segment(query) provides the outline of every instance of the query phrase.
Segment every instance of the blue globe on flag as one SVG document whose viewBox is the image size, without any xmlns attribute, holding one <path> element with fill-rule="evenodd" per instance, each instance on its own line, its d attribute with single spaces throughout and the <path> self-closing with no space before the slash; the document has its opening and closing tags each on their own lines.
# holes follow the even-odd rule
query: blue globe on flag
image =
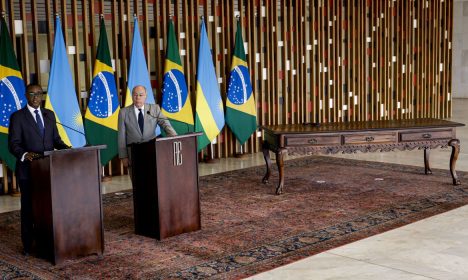
<svg viewBox="0 0 468 280">
<path fill-rule="evenodd" d="M 252 90 L 249 73 L 247 67 L 241 65 L 237 65 L 231 72 L 229 85 L 229 89 L 227 97 L 231 103 L 237 105 L 241 105 L 247 102 L 252 94 Z"/>
<path fill-rule="evenodd" d="M 186 103 L 188 94 L 183 73 L 180 70 L 173 69 L 164 75 L 164 86 L 162 90 L 163 94 L 162 106 L 164 110 L 170 113 L 176 113 L 180 111 Z"/>
<path fill-rule="evenodd" d="M 9 127 L 9 122 L 11 114 L 18 110 L 22 109 L 27 104 L 27 100 L 25 94 L 25 87 L 24 82 L 21 78 L 14 76 L 9 76 L 0 80 L 0 126 L 5 127 Z"/>
<path fill-rule="evenodd" d="M 114 76 L 111 72 L 103 71 L 105 72 L 99 72 L 97 76 L 99 78 L 93 80 L 93 84 L 91 90 L 89 103 L 88 107 L 91 113 L 95 116 L 99 118 L 106 118 L 112 115 L 117 109 L 119 105 L 118 98 L 114 98 L 114 93 L 117 92 L 116 86 L 114 80 L 113 82 Z"/>
</svg>

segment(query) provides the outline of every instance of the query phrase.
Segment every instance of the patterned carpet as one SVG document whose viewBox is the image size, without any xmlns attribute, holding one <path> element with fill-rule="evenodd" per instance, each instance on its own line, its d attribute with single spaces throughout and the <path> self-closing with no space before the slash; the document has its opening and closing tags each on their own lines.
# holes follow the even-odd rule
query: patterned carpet
<svg viewBox="0 0 468 280">
<path fill-rule="evenodd" d="M 105 253 L 103 257 L 91 256 L 54 266 L 46 261 L 32 257 L 25 257 L 20 254 L 19 211 L 0 214 L 0 276 L 5 279 L 50 279 L 54 278 L 99 279 L 237 279 L 289 263 L 314 254 L 413 222 L 464 205 L 468 203 L 468 189 L 464 188 L 466 173 L 458 172 L 462 186 L 453 186 L 449 171 L 433 170 L 433 175 L 423 175 L 423 168 L 325 157 L 310 157 L 286 162 L 285 193 L 280 196 L 273 195 L 278 177 L 275 169 L 268 185 L 260 184 L 265 170 L 263 166 L 208 176 L 200 178 L 200 193 L 202 217 L 202 230 L 174 237 L 161 241 L 135 235 L 133 231 L 133 215 L 131 192 L 104 195 Z"/>
</svg>

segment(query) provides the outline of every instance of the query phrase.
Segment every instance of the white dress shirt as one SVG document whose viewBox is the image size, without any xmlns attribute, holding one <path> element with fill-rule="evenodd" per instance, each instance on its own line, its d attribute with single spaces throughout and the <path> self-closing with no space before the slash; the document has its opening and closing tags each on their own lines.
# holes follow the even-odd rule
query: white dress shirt
<svg viewBox="0 0 468 280">
<path fill-rule="evenodd" d="M 136 108 L 138 107 L 134 106 L 135 116 L 136 114 L 136 118 L 138 121 L 138 116 L 140 111 L 138 110 L 141 109 L 142 111 L 143 117 L 143 119 L 146 112 L 144 110 L 144 105 L 140 108 Z"/>
</svg>

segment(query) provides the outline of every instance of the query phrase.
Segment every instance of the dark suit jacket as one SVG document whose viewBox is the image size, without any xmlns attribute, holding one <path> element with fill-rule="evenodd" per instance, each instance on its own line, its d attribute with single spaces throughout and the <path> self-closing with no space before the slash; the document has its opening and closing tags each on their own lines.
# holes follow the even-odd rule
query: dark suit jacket
<svg viewBox="0 0 468 280">
<path fill-rule="evenodd" d="M 24 153 L 31 152 L 41 154 L 45 151 L 50 151 L 56 149 L 63 149 L 68 147 L 62 140 L 59 135 L 57 128 L 55 114 L 50 110 L 43 108 L 40 109 L 42 114 L 45 130 L 43 138 L 41 135 L 34 118 L 26 106 L 22 109 L 17 111 L 11 115 L 8 138 L 9 150 L 17 159 L 16 168 L 16 174 L 18 179 L 24 180 L 29 178 L 29 174 L 30 162 L 27 161 L 21 162 L 21 159 Z"/>
</svg>

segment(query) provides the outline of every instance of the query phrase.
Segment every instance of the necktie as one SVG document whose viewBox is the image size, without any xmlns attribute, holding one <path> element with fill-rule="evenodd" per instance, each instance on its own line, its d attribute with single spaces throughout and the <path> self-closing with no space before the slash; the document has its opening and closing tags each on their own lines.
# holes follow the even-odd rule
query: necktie
<svg viewBox="0 0 468 280">
<path fill-rule="evenodd" d="M 143 116 L 142 111 L 141 109 L 137 109 L 139 110 L 138 118 L 138 122 L 140 129 L 140 130 L 143 135 L 144 127 L 144 120 Z"/>
<path fill-rule="evenodd" d="M 36 122 L 42 137 L 44 136 L 44 126 L 41 118 L 39 114 L 39 112 L 36 108 L 36 110 L 34 110 L 35 114 Z"/>
</svg>

